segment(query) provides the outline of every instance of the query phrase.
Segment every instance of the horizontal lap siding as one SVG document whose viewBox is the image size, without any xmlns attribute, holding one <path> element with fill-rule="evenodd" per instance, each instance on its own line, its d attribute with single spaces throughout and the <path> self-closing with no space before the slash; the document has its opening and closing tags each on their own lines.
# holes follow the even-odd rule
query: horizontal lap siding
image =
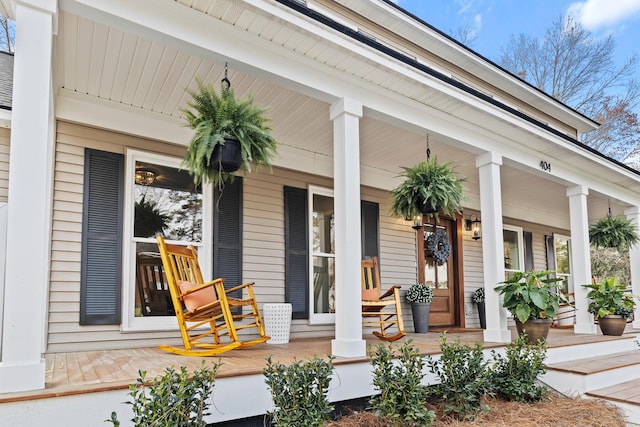
<svg viewBox="0 0 640 427">
<path fill-rule="evenodd" d="M 8 196 L 9 174 L 9 162 L 10 140 L 10 129 L 0 128 L 0 202 L 7 202 Z"/>
<path fill-rule="evenodd" d="M 84 147 L 124 154 L 126 147 L 179 156 L 184 152 L 182 148 L 157 142 L 62 122 L 57 124 L 57 141 L 55 154 L 51 262 L 51 273 L 50 277 L 47 352 L 53 352 L 85 350 L 139 346 L 151 346 L 161 343 L 177 342 L 175 333 L 159 332 L 130 333 L 122 334 L 118 325 L 79 326 L 80 292 L 80 274 L 84 156 Z M 3 142 L 0 133 L 0 148 Z M 2 166 L 2 159 L 0 155 L 0 169 Z"/>
</svg>

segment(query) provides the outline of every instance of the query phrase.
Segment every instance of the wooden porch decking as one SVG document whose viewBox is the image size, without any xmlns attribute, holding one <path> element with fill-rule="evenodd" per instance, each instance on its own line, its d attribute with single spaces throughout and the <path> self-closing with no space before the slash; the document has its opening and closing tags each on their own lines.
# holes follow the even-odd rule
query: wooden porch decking
<svg viewBox="0 0 640 427">
<path fill-rule="evenodd" d="M 121 389 L 125 389 L 138 378 L 138 370 L 146 370 L 149 378 L 162 374 L 167 366 L 177 367 L 184 366 L 190 371 L 200 367 L 203 358 L 179 356 L 164 352 L 154 347 L 141 348 L 46 354 L 46 382 L 44 390 L 0 394 L 0 403 L 21 401 Z M 265 344 L 245 349 L 231 351 L 210 359 L 215 360 L 220 359 L 222 363 L 218 378 L 257 374 L 261 373 L 270 354 L 275 361 L 287 364 L 297 360 L 305 360 L 315 355 L 324 356 L 331 353 L 331 338 L 292 339 L 288 344 Z M 548 348 L 560 347 L 619 339 L 621 338 L 598 335 L 575 335 L 571 329 L 552 329 L 548 339 Z M 440 332 L 431 330 L 428 334 L 408 334 L 406 339 L 411 339 L 423 354 L 439 354 Z M 447 331 L 449 340 L 459 339 L 462 343 L 481 343 L 485 349 L 500 347 L 504 344 L 483 342 L 482 330 L 467 330 L 461 331 Z M 362 362 L 364 358 L 353 359 L 337 358 L 334 365 Z M 367 336 L 367 344 L 376 345 L 382 341 L 372 336 Z M 512 331 L 514 338 L 516 333 Z"/>
</svg>

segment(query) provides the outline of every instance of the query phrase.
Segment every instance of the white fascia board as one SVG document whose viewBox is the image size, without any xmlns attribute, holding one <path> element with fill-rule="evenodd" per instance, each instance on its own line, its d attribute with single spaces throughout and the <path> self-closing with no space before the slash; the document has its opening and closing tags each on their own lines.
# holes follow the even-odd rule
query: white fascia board
<svg viewBox="0 0 640 427">
<path fill-rule="evenodd" d="M 553 110 L 560 113 L 566 120 L 571 119 L 573 125 L 582 133 L 594 130 L 599 126 L 596 122 L 584 116 L 562 103 L 541 92 L 522 81 L 510 73 L 503 71 L 487 60 L 473 53 L 435 31 L 412 19 L 395 8 L 379 0 L 372 0 L 365 2 L 358 0 L 342 0 L 344 5 L 382 25 L 390 19 L 401 21 L 400 25 L 393 26 L 393 31 L 410 40 L 418 40 L 424 37 L 428 37 L 435 42 L 441 45 L 446 52 L 453 52 L 457 56 L 471 62 L 484 71 L 485 79 L 490 76 L 494 76 L 497 80 L 492 82 L 488 79 L 486 80 L 500 88 L 500 83 L 508 83 L 508 85 L 502 85 L 505 91 L 517 96 L 528 104 L 523 95 L 527 95 L 546 105 Z M 452 56 L 444 59 L 456 64 L 456 58 Z M 531 104 L 540 109 L 540 105 Z M 557 117 L 557 113 L 550 114 Z"/>
</svg>

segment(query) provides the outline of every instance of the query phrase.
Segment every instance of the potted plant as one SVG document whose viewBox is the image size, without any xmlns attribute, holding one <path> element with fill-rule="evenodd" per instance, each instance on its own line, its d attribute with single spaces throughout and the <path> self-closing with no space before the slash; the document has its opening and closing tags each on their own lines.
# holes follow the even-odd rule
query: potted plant
<svg viewBox="0 0 640 427">
<path fill-rule="evenodd" d="M 588 308 L 589 312 L 593 314 L 598 323 L 603 334 L 620 336 L 624 331 L 628 319 L 632 317 L 635 308 L 636 302 L 631 294 L 627 292 L 625 286 L 618 283 L 616 277 L 614 276 L 597 283 L 582 285 L 589 289 L 587 296 L 590 300 Z"/>
<path fill-rule="evenodd" d="M 540 340 L 546 339 L 551 323 L 559 308 L 560 302 L 569 304 L 568 299 L 556 288 L 555 283 L 563 279 L 558 277 L 549 277 L 555 272 L 550 270 L 543 270 L 526 272 L 513 272 L 508 279 L 502 282 L 494 289 L 504 296 L 503 306 L 513 315 L 519 335 L 527 334 L 526 338 L 529 343 L 535 344 Z"/>
<path fill-rule="evenodd" d="M 233 178 L 233 172 L 239 169 L 246 173 L 261 165 L 271 166 L 271 161 L 276 153 L 277 142 L 270 133 L 271 129 L 268 125 L 269 119 L 265 117 L 265 109 L 255 105 L 251 97 L 245 100 L 236 99 L 227 79 L 222 82 L 219 94 L 211 84 L 205 84 L 196 78 L 197 91 L 186 90 L 193 97 L 186 108 L 181 110 L 190 128 L 195 130 L 182 164 L 194 178 L 195 183 L 210 182 L 222 189 L 225 180 Z"/>
<path fill-rule="evenodd" d="M 430 286 L 424 283 L 416 283 L 409 288 L 405 296 L 407 302 L 411 304 L 414 327 L 414 331 L 417 333 L 427 333 L 429 328 L 429 322 L 430 306 L 433 299 L 433 291 Z"/>
<path fill-rule="evenodd" d="M 589 228 L 589 235 L 590 243 L 597 247 L 624 248 L 636 243 L 640 240 L 635 224 L 628 219 L 622 216 L 613 216 L 610 214 L 599 220 Z"/>
<path fill-rule="evenodd" d="M 461 182 L 465 180 L 456 173 L 451 163 L 439 163 L 436 156 L 411 167 L 402 167 L 404 173 L 400 174 L 406 179 L 398 187 L 392 190 L 391 203 L 391 212 L 394 216 L 402 218 L 413 218 L 421 214 L 435 217 L 437 220 L 439 212 L 452 216 L 461 211 L 461 203 L 463 199 L 463 188 Z"/>
<path fill-rule="evenodd" d="M 484 286 L 475 290 L 472 294 L 472 300 L 477 306 L 479 318 L 480 326 L 482 329 L 486 329 L 486 322 L 485 299 L 485 291 Z"/>
</svg>

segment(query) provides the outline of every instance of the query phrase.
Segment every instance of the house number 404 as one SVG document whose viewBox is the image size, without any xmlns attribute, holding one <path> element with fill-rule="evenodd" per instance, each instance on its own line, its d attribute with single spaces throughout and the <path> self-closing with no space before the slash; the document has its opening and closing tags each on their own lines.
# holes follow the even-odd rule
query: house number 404
<svg viewBox="0 0 640 427">
<path fill-rule="evenodd" d="M 540 168 L 544 171 L 551 172 L 551 164 L 548 162 L 544 161 L 540 161 Z"/>
</svg>

